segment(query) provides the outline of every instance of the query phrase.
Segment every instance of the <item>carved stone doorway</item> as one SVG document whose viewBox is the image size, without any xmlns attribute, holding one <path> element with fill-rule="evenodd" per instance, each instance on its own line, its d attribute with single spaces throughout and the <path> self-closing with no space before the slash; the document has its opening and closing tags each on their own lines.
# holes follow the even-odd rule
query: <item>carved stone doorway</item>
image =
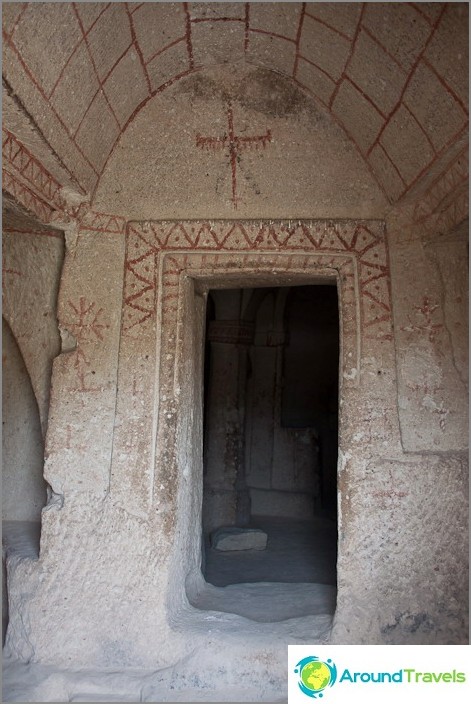
<svg viewBox="0 0 471 704">
<path fill-rule="evenodd" d="M 127 233 L 126 271 L 118 385 L 117 418 L 114 443 L 111 491 L 114 502 L 151 522 L 169 573 L 167 607 L 171 623 L 189 618 L 199 623 L 198 609 L 229 610 L 216 604 L 214 590 L 206 605 L 200 600 L 209 590 L 202 573 L 203 418 L 203 356 L 206 302 L 209 290 L 332 285 L 338 290 L 340 327 L 338 488 L 339 530 L 337 571 L 338 585 L 336 618 L 343 618 L 338 604 L 349 610 L 349 580 L 357 581 L 356 567 L 348 551 L 355 519 L 349 511 L 349 487 L 383 440 L 385 418 L 373 416 L 370 407 L 377 397 L 393 406 L 396 382 L 372 374 L 362 375 L 362 366 L 380 354 L 385 368 L 393 367 L 389 274 L 383 224 L 375 221 L 345 222 L 308 221 L 295 223 L 171 222 L 129 223 Z M 369 443 L 362 442 L 368 433 Z"/>
</svg>

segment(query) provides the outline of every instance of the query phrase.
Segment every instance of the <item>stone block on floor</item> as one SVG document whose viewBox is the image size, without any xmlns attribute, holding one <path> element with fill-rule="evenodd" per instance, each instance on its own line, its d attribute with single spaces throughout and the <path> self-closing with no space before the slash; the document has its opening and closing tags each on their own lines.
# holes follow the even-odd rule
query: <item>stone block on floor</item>
<svg viewBox="0 0 471 704">
<path fill-rule="evenodd" d="M 259 529 L 248 529 L 233 527 L 221 528 L 213 532 L 211 536 L 211 546 L 217 550 L 226 551 L 253 550 L 264 550 L 267 545 L 267 533 Z"/>
</svg>

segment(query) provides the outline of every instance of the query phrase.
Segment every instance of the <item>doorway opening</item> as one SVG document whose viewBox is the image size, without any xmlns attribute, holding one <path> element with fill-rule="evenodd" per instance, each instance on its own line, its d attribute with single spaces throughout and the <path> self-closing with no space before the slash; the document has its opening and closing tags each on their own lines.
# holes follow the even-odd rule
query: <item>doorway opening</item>
<svg viewBox="0 0 471 704">
<path fill-rule="evenodd" d="M 270 585 L 271 611 L 278 597 L 278 620 L 300 615 L 285 596 L 300 588 L 299 609 L 319 608 L 322 601 L 335 609 L 337 544 L 337 475 L 339 395 L 339 307 L 336 281 L 327 284 L 210 290 L 207 298 L 204 352 L 203 536 L 204 550 L 202 572 L 207 583 L 224 590 L 226 597 L 231 590 L 252 604 L 251 613 L 236 607 L 232 610 L 252 618 L 259 613 L 255 604 L 257 585 Z M 215 603 L 213 590 L 211 608 L 231 610 Z"/>
</svg>

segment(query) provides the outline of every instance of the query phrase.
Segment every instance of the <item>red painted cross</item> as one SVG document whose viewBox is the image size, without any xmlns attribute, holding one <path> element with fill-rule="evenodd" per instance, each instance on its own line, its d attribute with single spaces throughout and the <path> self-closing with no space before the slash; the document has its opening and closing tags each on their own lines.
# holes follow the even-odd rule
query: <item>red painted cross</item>
<svg viewBox="0 0 471 704">
<path fill-rule="evenodd" d="M 230 103 L 227 110 L 228 132 L 221 137 L 205 137 L 197 134 L 196 139 L 196 146 L 210 150 L 228 149 L 230 158 L 232 177 L 232 201 L 236 210 L 239 198 L 237 195 L 237 163 L 240 159 L 239 152 L 246 148 L 253 148 L 257 149 L 260 147 L 265 148 L 266 144 L 272 141 L 271 131 L 269 129 L 264 135 L 243 137 L 236 135 L 234 131 L 234 122 L 232 106 Z"/>
<path fill-rule="evenodd" d="M 442 323 L 434 323 L 433 319 L 433 315 L 439 307 L 438 304 L 432 303 L 428 296 L 424 296 L 422 304 L 419 306 L 414 306 L 414 309 L 420 313 L 423 319 L 423 324 L 414 324 L 409 315 L 408 317 L 410 325 L 405 327 L 401 327 L 401 330 L 408 332 L 417 332 L 428 333 L 428 338 L 431 343 L 434 343 L 437 335 L 444 327 Z"/>
</svg>

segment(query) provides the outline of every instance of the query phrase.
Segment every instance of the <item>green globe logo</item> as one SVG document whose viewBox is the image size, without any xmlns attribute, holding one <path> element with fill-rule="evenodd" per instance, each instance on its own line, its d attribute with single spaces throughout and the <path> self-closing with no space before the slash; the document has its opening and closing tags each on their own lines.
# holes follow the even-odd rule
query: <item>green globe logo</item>
<svg viewBox="0 0 471 704">
<path fill-rule="evenodd" d="M 332 687 L 337 678 L 337 671 L 336 667 L 330 659 L 325 662 L 314 656 L 309 656 L 298 662 L 294 671 L 299 677 L 298 686 L 304 694 L 312 698 L 323 697 L 323 691 L 328 687 Z"/>
<path fill-rule="evenodd" d="M 304 684 L 307 688 L 316 692 L 322 691 L 329 683 L 331 679 L 331 674 L 329 669 L 325 663 L 318 661 L 319 662 L 314 661 L 309 663 L 303 667 L 301 674 L 301 678 Z"/>
</svg>

